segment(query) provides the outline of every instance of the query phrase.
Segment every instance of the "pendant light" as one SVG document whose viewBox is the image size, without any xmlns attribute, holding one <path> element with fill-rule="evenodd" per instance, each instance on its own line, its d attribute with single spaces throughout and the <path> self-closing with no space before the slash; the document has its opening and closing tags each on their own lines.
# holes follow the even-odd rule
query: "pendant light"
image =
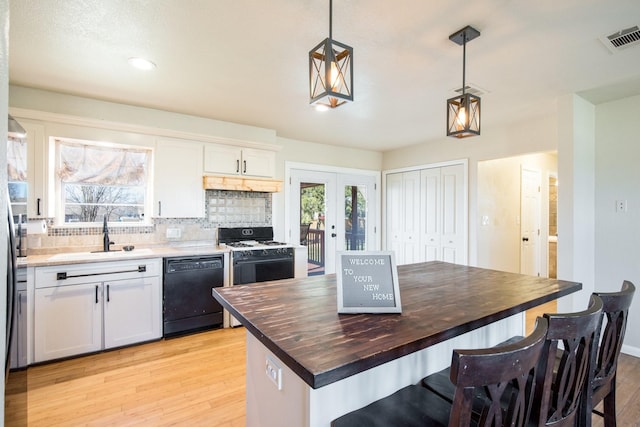
<svg viewBox="0 0 640 427">
<path fill-rule="evenodd" d="M 458 138 L 462 138 L 476 135 L 480 135 L 480 105 L 481 101 L 479 97 L 466 92 L 465 70 L 466 66 L 466 43 L 478 37 L 481 33 L 470 26 L 467 26 L 462 29 L 450 35 L 449 39 L 455 43 L 463 46 L 463 69 L 462 94 L 447 100 L 447 136 L 453 136 Z"/>
<path fill-rule="evenodd" d="M 26 132 L 24 128 L 20 124 L 17 120 L 15 120 L 9 113 L 8 118 L 8 136 L 14 138 L 21 139 L 26 137 Z"/>
<path fill-rule="evenodd" d="M 332 39 L 332 0 L 330 0 L 329 17 L 329 36 L 309 52 L 310 92 L 310 104 L 318 107 L 335 108 L 349 101 L 353 101 L 353 48 Z"/>
</svg>

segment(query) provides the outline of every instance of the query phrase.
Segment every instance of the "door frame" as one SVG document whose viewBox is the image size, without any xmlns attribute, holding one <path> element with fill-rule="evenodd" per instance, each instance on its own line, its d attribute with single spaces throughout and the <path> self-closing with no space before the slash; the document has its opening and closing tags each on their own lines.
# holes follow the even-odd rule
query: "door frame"
<svg viewBox="0 0 640 427">
<path fill-rule="evenodd" d="M 372 207 L 375 213 L 374 228 L 375 231 L 373 236 L 375 249 L 380 251 L 381 245 L 381 209 L 382 203 L 381 180 L 381 175 L 380 171 L 340 167 L 325 165 L 306 163 L 289 161 L 285 161 L 284 219 L 285 229 L 285 236 L 288 241 L 294 242 L 293 237 L 297 234 L 292 231 L 295 227 L 299 234 L 299 224 L 292 224 L 291 217 L 291 210 L 292 202 L 291 198 L 292 170 L 303 170 L 311 172 L 317 172 L 334 173 L 338 175 L 349 176 L 360 175 L 375 178 L 375 186 L 377 196 Z M 337 181 L 340 182 L 339 176 Z"/>
</svg>

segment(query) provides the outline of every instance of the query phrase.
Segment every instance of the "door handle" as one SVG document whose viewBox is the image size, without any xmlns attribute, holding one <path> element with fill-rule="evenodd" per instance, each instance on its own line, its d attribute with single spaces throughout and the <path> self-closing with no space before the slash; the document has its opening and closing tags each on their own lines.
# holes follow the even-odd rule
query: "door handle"
<svg viewBox="0 0 640 427">
<path fill-rule="evenodd" d="M 335 233 L 331 233 L 331 237 L 335 237 L 334 238 L 338 235 Z"/>
<path fill-rule="evenodd" d="M 524 237 L 523 236 L 522 241 L 526 242 L 530 240 L 528 239 L 530 238 Z"/>
<path fill-rule="evenodd" d="M 99 287 L 97 284 L 95 287 L 95 303 L 98 304 L 99 302 L 98 297 L 98 293 Z"/>
<path fill-rule="evenodd" d="M 107 302 L 110 302 L 110 285 L 107 285 Z"/>
</svg>

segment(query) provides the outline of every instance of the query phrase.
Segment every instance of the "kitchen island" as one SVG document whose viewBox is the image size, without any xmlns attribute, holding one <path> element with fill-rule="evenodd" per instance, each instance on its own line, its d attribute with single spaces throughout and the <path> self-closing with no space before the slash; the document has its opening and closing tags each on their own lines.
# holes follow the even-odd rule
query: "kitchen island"
<svg viewBox="0 0 640 427">
<path fill-rule="evenodd" d="M 247 328 L 247 426 L 328 426 L 332 419 L 363 406 L 448 365 L 454 348 L 476 348 L 492 345 L 513 335 L 524 333 L 524 310 L 581 290 L 579 283 L 521 275 L 439 262 L 428 262 L 397 267 L 403 310 L 401 314 L 337 314 L 336 275 L 318 276 L 300 279 L 290 279 L 214 290 L 214 297 Z"/>
</svg>

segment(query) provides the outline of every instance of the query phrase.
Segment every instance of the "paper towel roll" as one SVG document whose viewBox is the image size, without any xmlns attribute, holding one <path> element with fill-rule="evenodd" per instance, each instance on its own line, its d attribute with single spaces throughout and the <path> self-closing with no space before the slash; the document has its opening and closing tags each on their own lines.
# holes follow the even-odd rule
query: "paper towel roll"
<svg viewBox="0 0 640 427">
<path fill-rule="evenodd" d="M 45 220 L 40 220 L 42 221 L 29 221 L 26 225 L 27 230 L 27 234 L 46 234 L 47 232 L 47 225 Z"/>
</svg>

